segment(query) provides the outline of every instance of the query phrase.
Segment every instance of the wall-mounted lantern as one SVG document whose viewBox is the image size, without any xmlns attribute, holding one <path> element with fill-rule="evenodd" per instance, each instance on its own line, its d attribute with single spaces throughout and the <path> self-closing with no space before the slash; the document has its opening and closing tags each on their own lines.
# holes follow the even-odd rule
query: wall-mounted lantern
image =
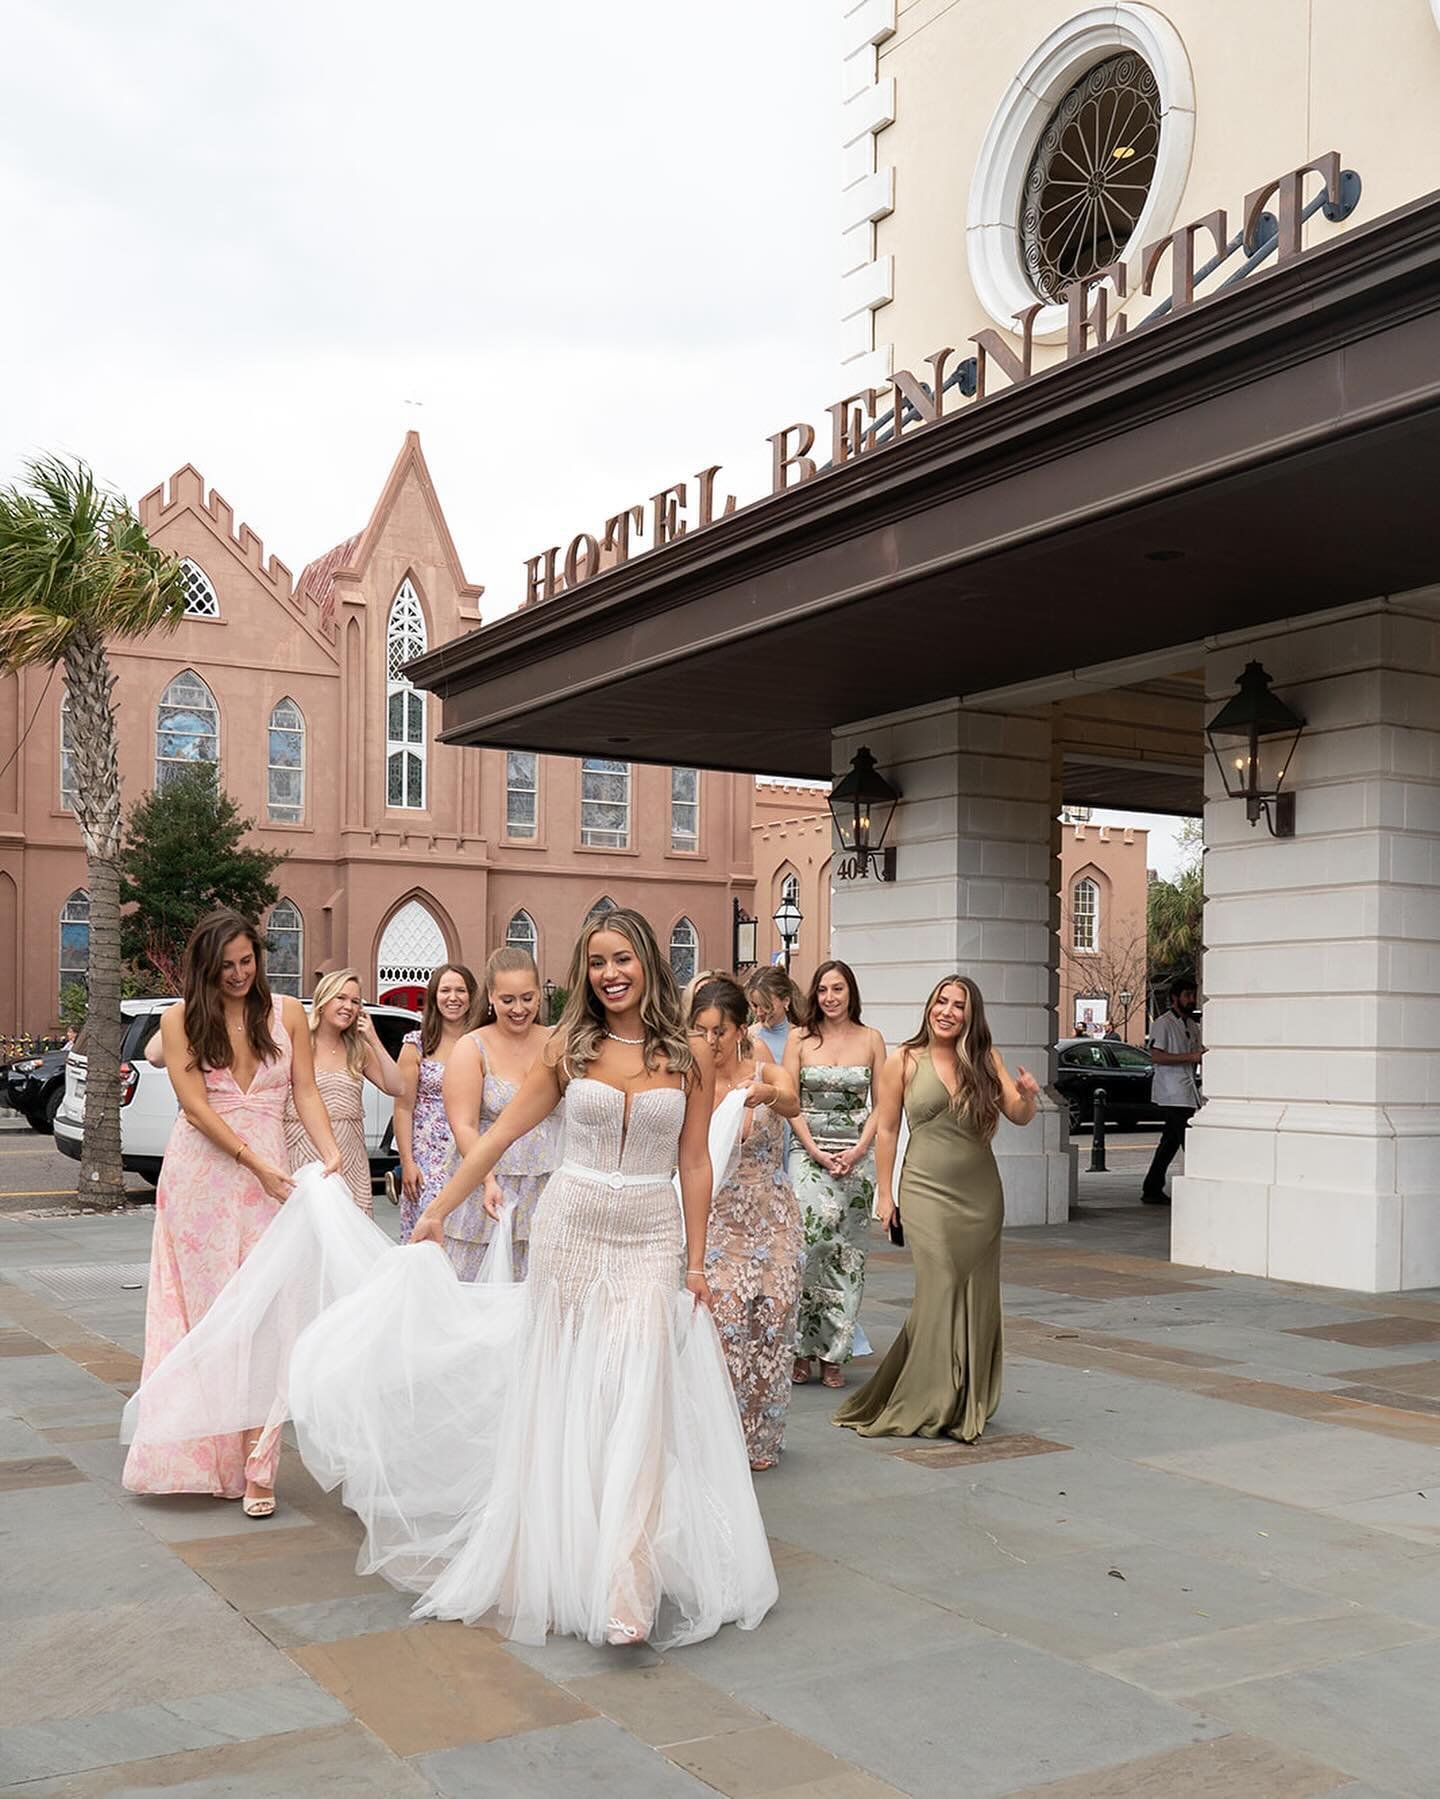
<svg viewBox="0 0 1440 1799">
<path fill-rule="evenodd" d="M 1295 835 L 1295 795 L 1282 787 L 1305 720 L 1271 691 L 1271 678 L 1258 661 L 1249 661 L 1239 679 L 1237 692 L 1210 721 L 1206 732 L 1228 796 L 1246 800 L 1246 816 L 1253 827 L 1263 815 L 1271 835 L 1281 839 Z"/>
<path fill-rule="evenodd" d="M 866 878 L 872 870 L 882 882 L 896 879 L 896 848 L 884 848 L 884 839 L 901 794 L 879 773 L 874 757 L 867 747 L 861 747 L 854 755 L 850 769 L 836 782 L 827 799 L 842 846 L 849 854 L 836 870 L 838 879 Z"/>
</svg>

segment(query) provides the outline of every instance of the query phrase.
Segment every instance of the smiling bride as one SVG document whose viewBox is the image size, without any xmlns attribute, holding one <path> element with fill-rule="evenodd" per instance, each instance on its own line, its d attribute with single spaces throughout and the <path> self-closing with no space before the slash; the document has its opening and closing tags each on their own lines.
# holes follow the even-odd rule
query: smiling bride
<svg viewBox="0 0 1440 1799">
<path fill-rule="evenodd" d="M 304 1456 L 319 1480 L 337 1485 L 368 1531 L 361 1564 L 420 1594 L 419 1615 L 493 1622 L 524 1642 L 558 1631 L 601 1643 L 673 1646 L 709 1636 L 727 1621 L 754 1628 L 778 1593 L 703 1267 L 714 1174 L 724 1178 L 737 1153 L 744 1093 L 734 1095 L 712 1116 L 713 1058 L 691 1051 L 673 977 L 643 916 L 620 908 L 588 922 L 573 955 L 567 1004 L 553 1037 L 516 1095 L 419 1218 L 409 1248 L 383 1257 L 361 1289 L 331 1305 L 300 1337 L 289 1373 L 289 1398 Z M 443 1251 L 444 1218 L 478 1188 L 507 1149 L 548 1116 L 565 1099 L 564 1159 L 540 1199 L 532 1226 L 528 1281 L 459 1283 Z"/>
</svg>

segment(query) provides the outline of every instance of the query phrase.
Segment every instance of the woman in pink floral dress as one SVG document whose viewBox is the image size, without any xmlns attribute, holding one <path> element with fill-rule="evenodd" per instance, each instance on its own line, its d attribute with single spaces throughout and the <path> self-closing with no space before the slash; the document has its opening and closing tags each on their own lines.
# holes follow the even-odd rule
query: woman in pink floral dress
<svg viewBox="0 0 1440 1799">
<path fill-rule="evenodd" d="M 397 1060 L 404 1088 L 394 1107 L 394 1132 L 401 1165 L 401 1243 L 407 1243 L 419 1215 L 448 1181 L 458 1161 L 442 1097 L 445 1072 L 452 1051 L 476 1023 L 478 988 L 474 975 L 464 965 L 444 963 L 432 973 L 426 991 L 421 1028 L 406 1034 Z"/>
<path fill-rule="evenodd" d="M 181 1109 L 167 1146 L 157 1193 L 148 1291 L 143 1377 L 147 1377 L 202 1317 L 250 1252 L 291 1190 L 284 1134 L 284 1110 L 289 1094 L 329 1172 L 339 1171 L 341 1157 L 314 1079 L 308 1023 L 298 1000 L 272 998 L 264 972 L 264 944 L 255 926 L 234 911 L 220 910 L 199 922 L 186 949 L 183 1002 L 165 1011 L 161 1023 L 164 1057 Z M 123 1485 L 137 1493 L 198 1493 L 245 1501 L 246 1515 L 263 1518 L 274 1512 L 273 1483 L 279 1448 L 279 1432 L 134 1445 L 124 1466 Z"/>
<path fill-rule="evenodd" d="M 690 1030 L 704 1037 L 715 1059 L 715 1107 L 736 1089 L 746 1089 L 746 1114 L 737 1166 L 727 1180 L 716 1167 L 716 1191 L 708 1225 L 705 1270 L 713 1296 L 712 1310 L 739 1407 L 752 1471 L 771 1469 L 780 1457 L 791 1390 L 791 1363 L 804 1264 L 804 1238 L 799 1208 L 783 1163 L 784 1119 L 796 1116 L 800 1104 L 791 1078 L 748 1035 L 749 1003 L 739 985 L 726 975 L 702 983 L 693 996 Z"/>
</svg>

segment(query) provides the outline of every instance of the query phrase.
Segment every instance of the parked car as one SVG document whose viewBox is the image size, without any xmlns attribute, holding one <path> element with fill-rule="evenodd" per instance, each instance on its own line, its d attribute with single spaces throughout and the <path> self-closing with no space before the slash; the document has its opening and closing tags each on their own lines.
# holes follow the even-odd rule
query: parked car
<svg viewBox="0 0 1440 1799">
<path fill-rule="evenodd" d="M 1116 1040 L 1084 1038 L 1062 1039 L 1057 1045 L 1057 1068 L 1055 1088 L 1068 1105 L 1071 1131 L 1093 1122 L 1095 1089 L 1105 1088 L 1107 1121 L 1119 1128 L 1132 1128 L 1145 1123 L 1162 1123 L 1161 1115 L 1151 1100 L 1152 1060 L 1148 1051 Z"/>
<path fill-rule="evenodd" d="M 60 1048 L 14 1062 L 5 1075 L 6 1097 L 10 1106 L 25 1117 L 32 1129 L 41 1132 L 50 1132 L 64 1095 L 68 1049 Z"/>
<path fill-rule="evenodd" d="M 164 1151 L 179 1108 L 167 1072 L 146 1062 L 144 1052 L 159 1025 L 162 1012 L 179 1001 L 173 998 L 122 1001 L 121 1140 L 123 1167 L 152 1183 L 158 1179 Z M 72 1050 L 66 1067 L 64 1093 L 53 1123 L 56 1146 L 67 1156 L 79 1160 L 83 1138 L 86 1058 Z M 398 1161 L 393 1139 L 393 1100 L 366 1081 L 363 1094 L 366 1142 L 373 1175 L 378 1179 Z M 366 1007 L 378 1038 L 391 1055 L 397 1057 L 405 1033 L 419 1027 L 419 1015 L 387 1004 Z"/>
</svg>

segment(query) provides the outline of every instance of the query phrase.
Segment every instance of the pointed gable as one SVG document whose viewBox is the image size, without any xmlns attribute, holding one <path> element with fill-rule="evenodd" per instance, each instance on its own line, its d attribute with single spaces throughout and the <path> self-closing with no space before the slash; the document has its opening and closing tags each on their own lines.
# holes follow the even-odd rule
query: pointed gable
<svg viewBox="0 0 1440 1799">
<path fill-rule="evenodd" d="M 479 623 L 478 603 L 485 589 L 481 585 L 468 582 L 421 448 L 418 431 L 408 433 L 370 517 L 342 572 L 362 580 L 387 531 L 393 516 L 411 492 L 415 494 L 434 533 L 438 558 L 454 584 L 460 616 L 468 623 Z M 330 579 L 343 570 L 337 564 Z"/>
</svg>

